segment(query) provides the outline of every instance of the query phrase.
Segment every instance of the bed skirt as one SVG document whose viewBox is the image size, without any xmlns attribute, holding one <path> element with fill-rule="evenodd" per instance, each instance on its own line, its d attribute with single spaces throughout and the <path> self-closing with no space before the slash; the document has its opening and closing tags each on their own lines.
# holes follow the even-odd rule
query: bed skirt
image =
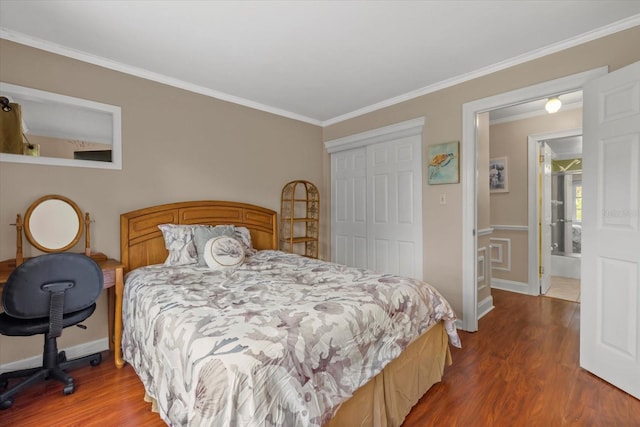
<svg viewBox="0 0 640 427">
<path fill-rule="evenodd" d="M 439 322 L 406 348 L 400 356 L 391 362 L 376 376 L 355 392 L 353 396 L 342 404 L 334 416 L 325 427 L 399 427 L 413 407 L 432 385 L 440 381 L 445 367 L 452 363 L 447 334 L 443 322 Z M 144 399 L 152 404 L 152 411 L 158 412 L 155 400 L 146 395 Z"/>
<path fill-rule="evenodd" d="M 407 347 L 399 357 L 391 362 L 376 376 L 355 392 L 351 398 L 343 403 L 326 427 L 344 427 L 348 426 L 369 427 L 393 427 L 400 426 L 413 407 L 432 385 L 440 381 L 444 371 L 445 365 L 450 365 L 452 361 L 448 341 L 448 337 L 442 321 L 433 326 L 419 338 Z"/>
</svg>

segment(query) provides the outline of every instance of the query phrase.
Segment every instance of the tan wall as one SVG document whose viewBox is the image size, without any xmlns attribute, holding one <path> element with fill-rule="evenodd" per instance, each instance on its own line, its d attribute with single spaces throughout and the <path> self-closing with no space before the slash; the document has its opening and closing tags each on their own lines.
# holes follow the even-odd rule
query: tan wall
<svg viewBox="0 0 640 427">
<path fill-rule="evenodd" d="M 111 150 L 111 144 L 107 144 L 75 141 L 50 137 L 45 137 L 34 135 L 28 135 L 30 143 L 39 145 L 39 154 L 43 157 L 53 157 L 69 159 L 74 159 L 74 152 L 78 151 L 99 150 Z"/>
<path fill-rule="evenodd" d="M 318 184 L 323 205 L 329 192 L 323 187 L 322 132 L 319 127 L 178 89 L 3 40 L 0 40 L 0 81 L 120 106 L 122 110 L 123 167 L 122 171 L 6 163 L 0 163 L 0 260 L 15 257 L 15 228 L 9 225 L 18 213 L 24 214 L 31 202 L 46 194 L 61 194 L 75 201 L 83 211 L 89 211 L 95 221 L 92 227 L 92 247 L 113 257 L 119 258 L 119 214 L 155 204 L 187 200 L 216 199 L 253 203 L 279 211 L 281 187 L 292 179 L 305 179 Z M 36 355 L 42 351 L 41 337 L 25 338 L 0 337 L 0 364 Z M 102 298 L 99 310 L 87 324 L 90 330 L 70 329 L 63 334 L 62 346 L 106 338 L 106 299 Z M 327 254 L 329 242 L 325 238 L 321 243 L 321 254 Z M 326 235 L 328 215 L 320 219 Z M 35 253 L 26 247 L 27 255 Z"/>
<path fill-rule="evenodd" d="M 543 133 L 582 128 L 582 109 L 573 109 L 566 111 L 561 111 L 553 115 L 546 114 L 539 116 L 490 126 L 490 134 L 491 138 L 490 151 L 490 157 L 508 157 L 508 193 L 490 193 L 490 217 L 491 225 L 528 226 L 528 136 Z M 501 230 L 499 234 L 500 238 L 510 239 L 510 253 L 511 265 L 509 271 L 494 270 L 493 278 L 528 283 L 528 231 L 522 230 Z"/>
<path fill-rule="evenodd" d="M 504 70 L 345 121 L 323 128 L 323 139 L 327 141 L 418 117 L 426 117 L 423 146 L 462 139 L 462 107 L 464 103 L 606 65 L 613 70 L 640 60 L 640 26 L 634 28 Z M 462 312 L 462 217 L 462 189 L 460 184 L 434 187 L 423 185 L 424 225 L 424 278 L 439 289 L 452 304 L 459 316 Z M 438 199 L 443 187 L 447 189 L 447 205 L 440 205 Z M 324 170 L 327 174 L 329 157 L 325 152 L 324 159 Z"/>
</svg>

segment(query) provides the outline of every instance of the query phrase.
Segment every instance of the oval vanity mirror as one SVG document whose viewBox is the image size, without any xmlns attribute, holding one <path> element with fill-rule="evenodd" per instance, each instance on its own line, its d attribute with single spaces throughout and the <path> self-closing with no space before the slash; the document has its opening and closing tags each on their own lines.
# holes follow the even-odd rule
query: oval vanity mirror
<svg viewBox="0 0 640 427">
<path fill-rule="evenodd" d="M 78 243 L 83 231 L 82 213 L 76 204 L 68 198 L 57 195 L 48 195 L 37 200 L 30 206 L 25 215 L 24 228 L 26 236 L 30 243 L 43 252 L 53 252 L 66 251 Z"/>
</svg>

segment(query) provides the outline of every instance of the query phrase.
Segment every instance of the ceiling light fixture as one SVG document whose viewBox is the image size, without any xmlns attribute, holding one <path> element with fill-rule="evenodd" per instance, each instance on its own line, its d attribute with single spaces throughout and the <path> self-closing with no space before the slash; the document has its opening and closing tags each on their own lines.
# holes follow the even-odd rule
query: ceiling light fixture
<svg viewBox="0 0 640 427">
<path fill-rule="evenodd" d="M 561 109 L 562 103 L 558 97 L 553 97 L 549 98 L 545 105 L 545 108 L 548 113 L 551 114 L 555 113 Z"/>
</svg>

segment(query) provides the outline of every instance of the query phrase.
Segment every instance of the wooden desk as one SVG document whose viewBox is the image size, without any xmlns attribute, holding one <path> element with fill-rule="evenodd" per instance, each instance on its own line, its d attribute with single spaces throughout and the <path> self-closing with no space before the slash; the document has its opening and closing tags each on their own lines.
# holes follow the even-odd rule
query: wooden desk
<svg viewBox="0 0 640 427">
<path fill-rule="evenodd" d="M 109 349 L 115 352 L 114 360 L 117 367 L 121 368 L 124 364 L 122 357 L 121 342 L 122 320 L 123 271 L 124 265 L 117 260 L 107 258 L 104 254 L 97 253 L 91 255 L 103 271 L 104 283 L 104 289 L 107 289 L 108 295 L 108 319 Z M 3 289 L 11 273 L 16 267 L 15 259 L 11 259 L 0 262 L 0 297 L 1 299 Z"/>
</svg>

